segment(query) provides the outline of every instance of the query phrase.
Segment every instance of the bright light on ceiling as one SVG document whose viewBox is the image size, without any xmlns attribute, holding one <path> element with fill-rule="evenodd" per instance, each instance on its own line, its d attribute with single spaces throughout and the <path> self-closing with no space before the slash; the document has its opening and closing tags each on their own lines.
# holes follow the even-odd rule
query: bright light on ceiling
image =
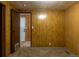
<svg viewBox="0 0 79 59">
<path fill-rule="evenodd" d="M 40 14 L 39 16 L 38 14 L 38 19 L 41 20 L 45 20 L 47 16 L 46 14 Z"/>
</svg>

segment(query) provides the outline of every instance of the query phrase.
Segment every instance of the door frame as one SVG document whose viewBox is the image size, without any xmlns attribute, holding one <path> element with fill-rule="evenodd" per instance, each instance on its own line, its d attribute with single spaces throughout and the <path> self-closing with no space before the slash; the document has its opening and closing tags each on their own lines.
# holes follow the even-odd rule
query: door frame
<svg viewBox="0 0 79 59">
<path fill-rule="evenodd" d="M 6 6 L 2 3 L 0 1 L 0 3 L 2 6 L 2 35 L 1 33 L 2 39 L 1 38 L 2 42 L 2 53 L 1 51 L 2 55 L 2 56 L 6 56 L 6 22 L 5 17 L 6 15 L 5 14 Z"/>
<path fill-rule="evenodd" d="M 25 13 L 25 14 L 29 13 L 30 15 L 30 35 L 31 39 L 30 37 L 31 42 L 31 46 L 29 47 L 32 47 L 32 12 L 17 12 L 20 13 Z"/>
<path fill-rule="evenodd" d="M 12 11 L 16 11 L 14 12 L 18 13 L 16 10 L 12 9 L 10 11 L 11 22 L 10 20 L 10 31 L 11 29 L 10 34 L 11 34 L 10 39 L 10 53 L 12 53 L 11 48 L 12 50 L 12 43 L 11 45 L 12 41 Z M 18 39 L 20 40 L 20 38 Z M 20 41 L 19 42 L 20 45 Z"/>
</svg>

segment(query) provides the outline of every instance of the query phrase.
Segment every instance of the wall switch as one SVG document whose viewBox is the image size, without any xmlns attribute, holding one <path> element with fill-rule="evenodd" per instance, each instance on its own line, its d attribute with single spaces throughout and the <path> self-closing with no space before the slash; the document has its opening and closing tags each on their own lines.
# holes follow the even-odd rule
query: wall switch
<svg viewBox="0 0 79 59">
<path fill-rule="evenodd" d="M 34 26 L 32 26 L 32 29 L 34 29 Z"/>
</svg>

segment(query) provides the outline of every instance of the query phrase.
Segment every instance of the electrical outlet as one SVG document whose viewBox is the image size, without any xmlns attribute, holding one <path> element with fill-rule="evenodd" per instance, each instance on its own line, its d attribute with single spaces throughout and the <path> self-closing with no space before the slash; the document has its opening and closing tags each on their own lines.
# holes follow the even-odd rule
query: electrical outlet
<svg viewBox="0 0 79 59">
<path fill-rule="evenodd" d="M 51 42 L 49 42 L 49 46 L 51 46 Z"/>
</svg>

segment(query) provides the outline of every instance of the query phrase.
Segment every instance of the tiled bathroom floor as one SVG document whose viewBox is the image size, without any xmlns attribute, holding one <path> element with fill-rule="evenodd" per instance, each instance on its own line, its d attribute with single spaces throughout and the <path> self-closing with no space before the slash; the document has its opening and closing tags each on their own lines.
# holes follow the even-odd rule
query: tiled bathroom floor
<svg viewBox="0 0 79 59">
<path fill-rule="evenodd" d="M 58 47 L 27 47 L 29 48 L 25 47 L 20 48 L 18 51 L 17 51 L 9 56 L 12 57 L 76 57 L 76 55 L 75 55 L 71 53 L 70 54 L 70 50 L 69 52 L 66 48 Z"/>
</svg>

